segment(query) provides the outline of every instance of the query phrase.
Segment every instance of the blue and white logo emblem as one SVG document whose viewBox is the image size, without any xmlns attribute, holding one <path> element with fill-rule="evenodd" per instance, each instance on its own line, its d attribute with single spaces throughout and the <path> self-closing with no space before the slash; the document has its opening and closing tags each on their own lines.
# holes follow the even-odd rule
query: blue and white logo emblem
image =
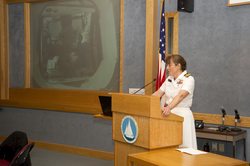
<svg viewBox="0 0 250 166">
<path fill-rule="evenodd" d="M 122 120 L 121 125 L 121 130 L 123 137 L 124 138 L 126 142 L 130 143 L 134 143 L 137 139 L 138 135 L 138 127 L 136 122 L 133 117 L 129 116 L 125 116 Z"/>
</svg>

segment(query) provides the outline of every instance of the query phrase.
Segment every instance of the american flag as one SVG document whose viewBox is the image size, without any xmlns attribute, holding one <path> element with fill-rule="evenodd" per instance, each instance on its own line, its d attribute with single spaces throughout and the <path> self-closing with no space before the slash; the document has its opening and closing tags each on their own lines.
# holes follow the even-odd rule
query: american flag
<svg viewBox="0 0 250 166">
<path fill-rule="evenodd" d="M 158 53 L 158 64 L 157 77 L 156 86 L 156 90 L 158 90 L 164 82 L 166 78 L 166 72 L 165 65 L 166 67 L 165 58 L 165 23 L 164 8 L 165 0 L 162 0 L 161 3 L 161 13 L 160 30 L 159 38 Z"/>
</svg>

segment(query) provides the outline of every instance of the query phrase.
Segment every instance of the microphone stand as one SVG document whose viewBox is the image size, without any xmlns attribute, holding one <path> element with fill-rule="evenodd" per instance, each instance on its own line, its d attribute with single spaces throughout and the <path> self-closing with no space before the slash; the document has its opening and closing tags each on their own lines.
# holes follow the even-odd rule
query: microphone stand
<svg viewBox="0 0 250 166">
<path fill-rule="evenodd" d="M 228 127 L 224 126 L 224 122 L 226 113 L 223 107 L 222 111 L 223 115 L 222 121 L 222 125 L 218 127 L 220 132 L 221 131 L 228 129 L 226 128 Z"/>
<path fill-rule="evenodd" d="M 135 94 L 140 91 L 140 90 L 144 88 L 153 82 L 156 81 L 156 77 L 155 79 L 146 85 L 141 88 L 135 92 L 133 93 Z"/>
<path fill-rule="evenodd" d="M 222 125 L 218 127 L 220 132 L 221 131 L 222 131 L 226 129 L 228 127 L 224 126 L 224 122 L 225 116 L 223 113 L 222 124 Z"/>
<path fill-rule="evenodd" d="M 230 129 L 233 131 L 239 132 L 242 131 L 240 128 L 237 128 L 237 121 L 241 121 L 240 117 L 237 110 L 235 108 L 235 127 Z"/>
</svg>

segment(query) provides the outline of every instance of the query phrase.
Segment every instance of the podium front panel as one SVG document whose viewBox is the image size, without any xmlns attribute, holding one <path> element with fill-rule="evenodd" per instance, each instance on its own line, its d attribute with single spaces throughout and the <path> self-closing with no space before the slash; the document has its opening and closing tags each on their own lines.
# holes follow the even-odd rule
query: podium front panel
<svg viewBox="0 0 250 166">
<path fill-rule="evenodd" d="M 182 143 L 182 122 L 176 121 L 169 121 L 165 119 L 161 119 L 145 117 L 136 115 L 129 115 L 134 118 L 137 123 L 138 127 L 138 135 L 137 140 L 131 145 L 142 147 L 142 148 L 153 149 L 168 147 L 172 146 L 181 145 Z M 121 128 L 122 119 L 126 116 L 129 114 L 127 114 L 113 112 L 113 140 L 123 142 L 128 144 L 123 137 L 122 133 Z"/>
<path fill-rule="evenodd" d="M 137 140 L 131 145 L 149 149 L 149 118 L 136 115 L 129 115 L 132 116 L 134 118 L 137 123 L 138 127 L 138 135 Z M 128 144 L 123 137 L 122 133 L 121 128 L 122 119 L 126 116 L 129 114 L 126 114 L 113 112 L 113 138 L 114 140 Z"/>
</svg>

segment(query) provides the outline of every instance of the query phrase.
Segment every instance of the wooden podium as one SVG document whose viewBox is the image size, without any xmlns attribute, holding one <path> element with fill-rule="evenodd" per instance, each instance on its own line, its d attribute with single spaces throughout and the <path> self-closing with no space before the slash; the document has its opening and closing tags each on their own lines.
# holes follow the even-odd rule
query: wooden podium
<svg viewBox="0 0 250 166">
<path fill-rule="evenodd" d="M 166 117 L 162 118 L 162 112 L 160 108 L 160 98 L 155 96 L 141 95 L 135 95 L 119 93 L 113 93 L 112 96 L 113 125 L 113 134 L 115 153 L 115 166 L 127 165 L 127 155 L 132 153 L 136 153 L 150 151 L 162 148 L 177 146 L 182 144 L 182 131 L 183 127 L 182 125 L 184 118 L 174 114 L 173 113 Z M 124 135 L 122 131 L 122 125 L 124 118 L 128 115 L 132 117 L 136 122 L 138 130 L 138 136 L 135 142 L 129 143 L 125 140 Z"/>
</svg>

